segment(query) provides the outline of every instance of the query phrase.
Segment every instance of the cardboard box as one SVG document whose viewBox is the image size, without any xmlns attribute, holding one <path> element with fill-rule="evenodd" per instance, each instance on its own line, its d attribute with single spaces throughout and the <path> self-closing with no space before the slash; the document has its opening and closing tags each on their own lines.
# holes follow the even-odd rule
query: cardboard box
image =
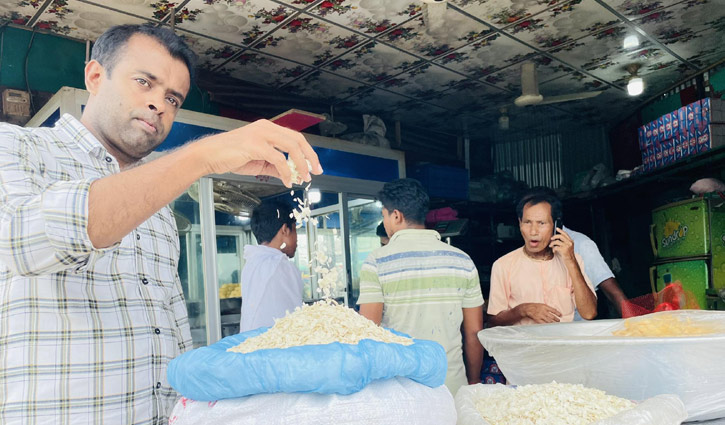
<svg viewBox="0 0 725 425">
<path fill-rule="evenodd" d="M 662 151 L 662 160 L 661 164 L 664 166 L 671 164 L 674 160 L 673 155 L 675 150 L 670 151 L 671 146 L 672 148 L 672 143 L 671 138 L 660 143 Z"/>
<path fill-rule="evenodd" d="M 672 135 L 673 139 L 679 139 L 680 130 L 679 121 L 679 116 L 678 111 L 674 111 L 670 113 L 671 117 Z"/>
<path fill-rule="evenodd" d="M 695 126 L 697 131 L 703 132 L 706 126 L 707 126 L 704 119 L 702 111 L 702 106 L 700 101 L 698 101 L 693 103 L 694 121 Z M 707 110 L 709 111 L 709 106 Z"/>
<path fill-rule="evenodd" d="M 673 139 L 674 148 L 675 150 L 674 159 L 675 163 L 683 158 L 682 153 L 682 146 L 680 141 L 678 136 L 678 138 Z"/>
<path fill-rule="evenodd" d="M 657 120 L 650 122 L 651 132 L 652 130 L 651 141 L 653 145 L 659 141 L 659 129 L 658 125 Z"/>
<path fill-rule="evenodd" d="M 657 142 L 654 144 L 655 160 L 655 168 L 659 168 L 663 166 L 663 160 L 664 162 L 662 144 Z"/>
<path fill-rule="evenodd" d="M 691 128 L 695 126 L 695 104 L 700 102 L 698 101 L 697 101 L 686 106 L 686 126 L 688 129 L 689 132 Z"/>
<path fill-rule="evenodd" d="M 702 129 L 698 129 L 696 133 L 697 135 L 697 152 L 698 154 L 709 151 L 711 149 L 710 136 L 710 129 L 708 125 Z"/>
<path fill-rule="evenodd" d="M 645 124 L 645 145 L 648 149 L 652 144 L 653 136 L 652 130 L 653 130 L 652 122 Z"/>
<path fill-rule="evenodd" d="M 665 136 L 665 127 L 664 118 L 665 117 L 661 116 L 657 119 L 657 129 L 658 127 L 657 141 L 662 142 L 666 139 Z"/>
<path fill-rule="evenodd" d="M 687 139 L 688 137 L 689 155 L 689 156 L 693 156 L 697 154 L 698 153 L 697 146 L 697 140 L 698 142 L 697 134 L 693 125 L 688 132 Z"/>
<path fill-rule="evenodd" d="M 678 144 L 680 148 L 680 159 L 688 157 L 690 155 L 689 148 L 689 141 L 687 131 L 683 128 L 678 137 Z"/>
<path fill-rule="evenodd" d="M 664 115 L 663 114 L 662 118 L 664 125 L 664 140 L 672 139 L 673 137 L 673 131 L 671 119 L 671 113 L 668 113 Z"/>
<path fill-rule="evenodd" d="M 656 157 L 654 145 L 650 145 L 647 149 L 648 159 L 649 157 L 648 164 L 648 171 L 654 170 L 656 167 Z"/>
</svg>

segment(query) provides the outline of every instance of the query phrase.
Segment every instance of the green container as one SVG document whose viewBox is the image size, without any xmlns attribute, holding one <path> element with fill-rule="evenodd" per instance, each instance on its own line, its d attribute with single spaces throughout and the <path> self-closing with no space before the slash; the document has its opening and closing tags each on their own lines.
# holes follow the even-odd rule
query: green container
<svg viewBox="0 0 725 425">
<path fill-rule="evenodd" d="M 671 204 L 655 209 L 652 213 L 652 223 L 650 231 L 652 246 L 655 256 L 660 259 L 702 256 L 710 254 L 710 228 L 709 205 L 707 199 L 700 198 Z"/>
<path fill-rule="evenodd" d="M 712 257 L 711 261 L 712 273 L 712 287 L 717 290 L 721 289 L 725 289 L 725 201 L 719 198 L 715 198 L 710 201 L 711 205 L 711 251 Z"/>
<path fill-rule="evenodd" d="M 707 293 L 709 286 L 709 266 L 706 259 L 675 261 L 666 263 L 658 264 L 652 267 L 652 277 L 654 289 L 658 292 L 664 289 L 666 285 L 678 281 L 682 284 L 683 290 L 691 292 L 701 309 L 705 309 L 708 305 L 707 298 Z"/>
</svg>

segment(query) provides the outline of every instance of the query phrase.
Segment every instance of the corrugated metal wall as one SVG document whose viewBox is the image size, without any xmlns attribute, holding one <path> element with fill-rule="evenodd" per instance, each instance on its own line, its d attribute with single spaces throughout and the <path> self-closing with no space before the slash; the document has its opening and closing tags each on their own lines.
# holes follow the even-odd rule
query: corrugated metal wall
<svg viewBox="0 0 725 425">
<path fill-rule="evenodd" d="M 516 179 L 526 182 L 530 186 L 545 186 L 557 188 L 563 185 L 571 185 L 576 174 L 587 171 L 597 164 L 602 162 L 611 169 L 611 154 L 608 140 L 604 127 L 597 127 L 554 132 L 544 135 L 529 137 L 518 135 L 506 136 L 498 135 L 493 145 L 494 172 L 511 171 Z"/>
</svg>

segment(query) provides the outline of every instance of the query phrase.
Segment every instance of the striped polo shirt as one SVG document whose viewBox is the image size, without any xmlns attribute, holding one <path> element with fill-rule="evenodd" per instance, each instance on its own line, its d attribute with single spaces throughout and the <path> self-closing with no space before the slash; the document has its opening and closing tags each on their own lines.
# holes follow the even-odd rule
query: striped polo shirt
<svg viewBox="0 0 725 425">
<path fill-rule="evenodd" d="M 473 308 L 482 306 L 483 302 L 477 269 L 466 253 L 441 241 L 437 231 L 423 229 L 405 229 L 395 233 L 388 244 L 372 252 L 363 264 L 360 274 L 360 294 L 358 304 L 383 303 L 382 326 L 406 333 L 417 339 L 435 340 L 445 348 L 448 360 L 448 369 L 446 384 L 453 394 L 467 382 L 463 360 L 461 326 L 463 319 L 463 308 Z"/>
</svg>

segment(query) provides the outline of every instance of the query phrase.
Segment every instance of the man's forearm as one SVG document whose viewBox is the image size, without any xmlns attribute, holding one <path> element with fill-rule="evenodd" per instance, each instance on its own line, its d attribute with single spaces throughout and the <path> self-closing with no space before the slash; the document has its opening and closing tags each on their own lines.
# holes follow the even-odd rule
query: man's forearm
<svg viewBox="0 0 725 425">
<path fill-rule="evenodd" d="M 487 322 L 487 327 L 504 326 L 509 326 L 514 324 L 520 321 L 523 317 L 519 306 L 513 308 L 503 311 L 494 316 L 489 316 Z"/>
<path fill-rule="evenodd" d="M 477 334 L 468 334 L 464 336 L 464 351 L 466 374 L 469 385 L 479 383 L 481 382 L 481 372 L 483 361 L 483 348 L 478 338 Z"/>
<path fill-rule="evenodd" d="M 589 288 L 584 278 L 580 268 L 576 259 L 565 263 L 568 272 L 572 279 L 573 288 L 576 307 L 583 319 L 591 320 L 595 318 L 597 314 L 597 306 L 596 297 L 592 291 Z"/>
<path fill-rule="evenodd" d="M 614 278 L 610 278 L 601 282 L 599 286 L 609 301 L 614 305 L 616 310 L 620 317 L 622 316 L 622 303 L 629 300 L 623 292 Z"/>
<path fill-rule="evenodd" d="M 178 197 L 194 182 L 205 174 L 204 163 L 194 154 L 199 145 L 189 144 L 182 148 L 150 162 L 98 180 L 92 183 L 89 193 L 88 232 L 91 241 L 96 248 L 105 248 L 119 241 L 160 209 Z"/>
</svg>

